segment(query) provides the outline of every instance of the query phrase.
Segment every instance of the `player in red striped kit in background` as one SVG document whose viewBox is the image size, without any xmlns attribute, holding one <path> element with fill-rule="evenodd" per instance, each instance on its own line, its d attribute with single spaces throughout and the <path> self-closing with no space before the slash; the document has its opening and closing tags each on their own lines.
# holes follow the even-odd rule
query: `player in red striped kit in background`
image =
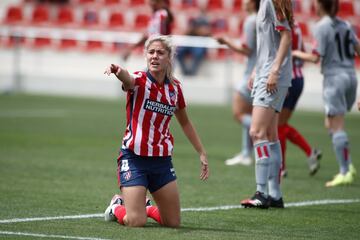
<svg viewBox="0 0 360 240">
<path fill-rule="evenodd" d="M 170 10 L 170 0 L 149 0 L 149 5 L 153 12 L 147 27 L 147 31 L 136 44 L 125 50 L 122 57 L 126 61 L 130 55 L 132 51 L 139 47 L 142 47 L 148 38 L 153 35 L 170 35 L 172 31 L 173 24 L 174 18 L 172 13 Z"/>
<path fill-rule="evenodd" d="M 198 135 L 187 115 L 185 102 L 180 82 L 172 76 L 172 66 L 174 50 L 168 38 L 164 36 L 151 36 L 145 44 L 145 54 L 147 62 L 148 72 L 139 71 L 131 74 L 119 66 L 112 64 L 106 69 L 105 74 L 109 75 L 113 73 L 123 83 L 123 88 L 127 93 L 127 101 L 126 105 L 127 115 L 127 125 L 118 162 L 118 176 L 122 196 L 118 195 L 114 196 L 105 212 L 105 220 L 109 221 L 116 220 L 121 224 L 134 227 L 144 226 L 149 216 L 164 226 L 171 227 L 180 227 L 180 203 L 175 171 L 172 165 L 173 138 L 169 130 L 169 124 L 172 116 L 175 115 L 186 136 L 199 154 L 201 166 L 200 179 L 207 180 L 209 173 L 207 155 Z M 146 206 L 146 195 L 148 189 L 157 205 L 158 206 Z"/>
<path fill-rule="evenodd" d="M 310 175 L 314 175 L 320 167 L 319 160 L 321 157 L 321 153 L 318 149 L 312 148 L 306 139 L 302 135 L 298 130 L 288 123 L 291 117 L 302 92 L 304 84 L 304 78 L 302 73 L 303 61 L 297 58 L 293 57 L 292 65 L 293 69 L 293 75 L 291 83 L 291 87 L 289 88 L 288 93 L 279 116 L 278 134 L 281 145 L 282 155 L 281 177 L 287 177 L 286 160 L 286 141 L 289 140 L 303 150 L 308 158 L 308 163 L 309 171 Z M 304 51 L 304 47 L 302 39 L 302 33 L 299 26 L 295 21 L 292 31 L 292 50 L 299 50 Z"/>
</svg>

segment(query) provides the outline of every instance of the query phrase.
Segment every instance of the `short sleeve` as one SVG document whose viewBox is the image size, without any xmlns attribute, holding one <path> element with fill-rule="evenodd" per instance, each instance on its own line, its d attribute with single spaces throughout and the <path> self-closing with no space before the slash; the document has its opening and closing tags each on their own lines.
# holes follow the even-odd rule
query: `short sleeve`
<svg viewBox="0 0 360 240">
<path fill-rule="evenodd" d="M 359 44 L 359 40 L 355 32 L 353 27 L 351 27 L 350 36 L 350 38 L 354 46 Z"/>
<path fill-rule="evenodd" d="M 247 48 L 253 51 L 256 47 L 256 24 L 255 19 L 247 19 L 244 24 L 244 29 L 242 39 L 242 45 Z"/>
<path fill-rule="evenodd" d="M 315 28 L 314 35 L 314 39 L 312 45 L 312 52 L 317 55 L 322 56 L 324 56 L 325 55 L 326 45 L 328 37 L 327 36 L 327 32 L 322 25 L 317 25 Z"/>
<path fill-rule="evenodd" d="M 268 1 L 267 11 L 269 11 L 272 19 L 274 20 L 274 24 L 275 30 L 279 32 L 284 31 L 291 31 L 291 28 L 289 23 L 286 18 L 283 17 L 278 15 L 275 10 L 275 8 L 272 2 L 270 1 Z"/>
<path fill-rule="evenodd" d="M 186 104 L 182 89 L 181 85 L 179 84 L 177 84 L 178 95 L 177 106 L 178 109 L 182 109 L 186 107 Z"/>
<path fill-rule="evenodd" d="M 138 71 L 139 72 L 130 73 L 130 75 L 134 78 L 135 82 L 135 87 L 138 86 L 145 86 L 146 80 L 146 74 L 144 72 Z M 122 85 L 122 90 L 126 92 L 126 91 Z M 131 91 L 130 89 L 129 91 Z"/>
<path fill-rule="evenodd" d="M 143 72 L 135 72 L 130 75 L 135 79 L 135 86 L 138 86 L 142 84 L 142 83 L 146 83 L 144 81 L 144 76 L 146 80 L 146 74 Z"/>
</svg>

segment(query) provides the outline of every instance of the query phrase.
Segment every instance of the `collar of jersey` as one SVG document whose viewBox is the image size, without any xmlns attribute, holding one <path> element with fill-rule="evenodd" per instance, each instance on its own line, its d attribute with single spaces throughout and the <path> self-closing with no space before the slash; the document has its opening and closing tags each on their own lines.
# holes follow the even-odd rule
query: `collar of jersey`
<svg viewBox="0 0 360 240">
<path fill-rule="evenodd" d="M 159 84 L 156 80 L 151 74 L 148 70 L 146 73 L 146 74 L 149 79 L 153 82 L 158 85 Z M 166 84 L 170 83 L 169 79 L 166 77 L 165 78 L 164 84 Z"/>
</svg>

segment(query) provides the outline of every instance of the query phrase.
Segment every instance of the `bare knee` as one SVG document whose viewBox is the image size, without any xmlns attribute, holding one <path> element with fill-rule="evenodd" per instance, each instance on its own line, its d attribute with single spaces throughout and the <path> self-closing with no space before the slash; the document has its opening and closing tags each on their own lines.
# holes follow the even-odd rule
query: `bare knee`
<svg viewBox="0 0 360 240">
<path fill-rule="evenodd" d="M 266 137 L 261 130 L 257 128 L 251 127 L 249 133 L 250 136 L 253 142 L 254 143 L 258 141 L 259 140 L 265 139 Z"/>
<path fill-rule="evenodd" d="M 242 123 L 242 119 L 243 113 L 242 113 L 239 111 L 234 111 L 233 113 L 233 117 L 236 122 Z"/>
<path fill-rule="evenodd" d="M 180 227 L 181 220 L 179 219 L 181 218 L 176 218 L 178 219 L 170 219 L 163 221 L 162 225 L 163 223 L 163 227 L 164 226 L 172 228 L 176 228 Z"/>
<path fill-rule="evenodd" d="M 133 215 L 126 215 L 126 219 L 124 219 L 125 224 L 130 227 L 141 227 L 145 226 L 145 225 L 147 221 L 147 216 L 145 215 L 135 214 L 131 214 Z"/>
</svg>

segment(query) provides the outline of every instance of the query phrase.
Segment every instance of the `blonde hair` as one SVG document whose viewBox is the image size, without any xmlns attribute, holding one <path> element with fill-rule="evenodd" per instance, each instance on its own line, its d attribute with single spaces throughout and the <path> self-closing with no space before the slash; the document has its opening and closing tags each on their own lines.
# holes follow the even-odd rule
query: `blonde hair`
<svg viewBox="0 0 360 240">
<path fill-rule="evenodd" d="M 174 81 L 175 78 L 173 74 L 173 64 L 175 52 L 175 48 L 172 44 L 171 39 L 169 36 L 161 35 L 154 35 L 150 37 L 149 37 L 145 43 L 144 52 L 146 53 L 150 45 L 154 42 L 158 41 L 162 43 L 165 47 L 166 51 L 168 51 L 169 57 L 169 61 L 168 66 L 166 70 L 166 76 L 172 84 L 176 83 Z"/>
</svg>

